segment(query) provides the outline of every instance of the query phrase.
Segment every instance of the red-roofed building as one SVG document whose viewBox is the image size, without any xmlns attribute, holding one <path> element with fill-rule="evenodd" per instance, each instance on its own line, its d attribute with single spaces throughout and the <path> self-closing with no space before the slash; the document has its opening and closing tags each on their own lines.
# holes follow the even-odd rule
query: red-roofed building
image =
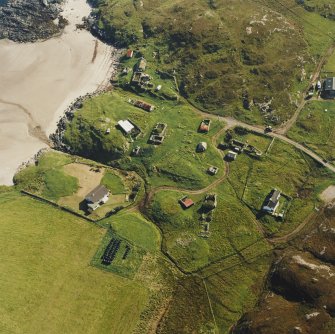
<svg viewBox="0 0 335 334">
<path fill-rule="evenodd" d="M 150 112 L 154 110 L 155 108 L 154 106 L 142 101 L 138 100 L 134 102 L 134 106 L 135 106 L 142 109 Z"/>
<path fill-rule="evenodd" d="M 198 131 L 204 133 L 208 133 L 210 128 L 210 123 L 212 122 L 208 119 L 206 119 L 202 121 L 199 127 Z"/>
<path fill-rule="evenodd" d="M 201 132 L 208 132 L 209 130 L 209 129 L 208 125 L 202 124 L 201 123 L 199 130 Z"/>
<path fill-rule="evenodd" d="M 194 202 L 191 200 L 193 199 L 191 199 L 186 196 L 182 198 L 179 201 L 179 202 L 184 209 L 187 209 L 194 205 Z"/>
<path fill-rule="evenodd" d="M 128 49 L 126 54 L 127 58 L 132 58 L 133 56 L 133 50 L 129 49 Z"/>
</svg>

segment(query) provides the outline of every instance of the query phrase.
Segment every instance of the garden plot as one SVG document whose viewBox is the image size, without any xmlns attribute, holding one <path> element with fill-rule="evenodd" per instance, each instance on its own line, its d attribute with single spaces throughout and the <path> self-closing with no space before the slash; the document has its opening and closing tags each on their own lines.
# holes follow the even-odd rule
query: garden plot
<svg viewBox="0 0 335 334">
<path fill-rule="evenodd" d="M 110 229 L 106 234 L 97 252 L 92 260 L 92 264 L 98 267 L 108 271 L 112 272 L 121 276 L 129 278 L 133 278 L 140 266 L 142 261 L 142 259 L 146 252 L 145 250 L 133 244 L 129 241 L 123 238 Z"/>
</svg>

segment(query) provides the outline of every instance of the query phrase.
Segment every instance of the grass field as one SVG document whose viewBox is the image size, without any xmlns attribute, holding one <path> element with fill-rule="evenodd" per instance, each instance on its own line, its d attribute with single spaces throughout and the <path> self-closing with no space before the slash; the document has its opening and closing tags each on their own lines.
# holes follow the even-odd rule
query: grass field
<svg viewBox="0 0 335 334">
<path fill-rule="evenodd" d="M 317 207 L 322 205 L 318 197 L 321 192 L 334 182 L 335 176 L 317 164 L 312 160 L 294 148 L 277 140 L 275 140 L 268 153 L 259 160 L 253 159 L 244 154 L 239 155 L 237 159 L 230 166 L 230 172 L 229 179 L 236 192 L 237 196 L 258 216 L 269 234 L 285 234 L 304 221 L 309 214 Z M 277 221 L 269 216 L 259 216 L 263 201 L 273 188 L 277 188 L 286 195 L 292 198 L 289 209 L 283 222 Z"/>
<path fill-rule="evenodd" d="M 289 130 L 288 136 L 293 139 L 308 146 L 311 149 L 328 161 L 335 162 L 335 105 L 333 101 L 312 101 L 306 105 L 304 109 L 301 113 L 295 125 Z"/>
<path fill-rule="evenodd" d="M 148 301 L 148 292 L 146 288 L 133 281 L 119 277 L 90 266 L 90 262 L 105 234 L 104 230 L 42 203 L 14 192 L 0 194 L 0 204 L 2 215 L 0 226 L 0 247 L 2 256 L 0 271 L 5 274 L 2 278 L 0 288 L 1 311 L 0 322 L 0 332 L 7 333 L 121 333 L 128 334 L 135 326 Z"/>
<path fill-rule="evenodd" d="M 134 278 L 140 267 L 142 262 L 142 260 L 146 253 L 145 250 L 130 242 L 114 232 L 111 228 L 107 232 L 98 250 L 94 256 L 91 263 L 95 266 L 102 269 L 130 279 Z M 108 264 L 103 263 L 102 259 L 105 251 L 111 241 L 112 240 L 117 240 L 121 243 L 112 262 Z"/>
<path fill-rule="evenodd" d="M 213 305 L 213 312 L 219 329 L 219 333 L 229 333 L 231 324 L 236 322 L 244 313 L 248 309 L 253 309 L 258 299 L 259 294 L 262 292 L 263 286 L 268 270 L 271 256 L 263 255 L 258 258 L 251 264 L 247 264 L 242 261 L 240 263 L 224 269 L 224 264 L 222 270 L 218 269 L 218 273 L 212 275 L 205 279 L 209 295 Z"/>
<path fill-rule="evenodd" d="M 115 173 L 113 173 L 109 171 L 107 171 L 104 176 L 101 182 L 104 185 L 111 190 L 113 194 L 121 194 L 125 193 L 125 186 L 120 176 Z"/>
<path fill-rule="evenodd" d="M 212 220 L 209 224 L 209 234 L 207 239 L 200 236 L 204 228 L 201 224 L 199 210 L 201 207 L 205 194 L 196 196 L 192 195 L 188 196 L 195 202 L 194 206 L 184 211 L 178 203 L 178 199 L 182 197 L 182 193 L 171 191 L 161 191 L 156 194 L 148 210 L 148 214 L 158 225 L 163 233 L 163 246 L 168 253 L 173 257 L 180 266 L 186 270 L 191 271 L 197 270 L 205 266 L 214 261 L 230 257 L 238 253 L 242 254 L 246 259 L 254 254 L 256 249 L 266 251 L 270 249 L 263 237 L 262 233 L 258 229 L 253 214 L 239 201 L 233 189 L 227 181 L 210 192 L 216 193 L 218 198 L 218 205 L 213 214 Z"/>
<path fill-rule="evenodd" d="M 113 229 L 121 236 L 144 249 L 152 252 L 156 252 L 160 251 L 160 247 L 161 239 L 160 233 L 158 229 L 153 223 L 148 221 L 144 218 L 138 213 L 120 213 L 114 217 L 105 220 L 104 222 L 110 223 Z"/>
</svg>

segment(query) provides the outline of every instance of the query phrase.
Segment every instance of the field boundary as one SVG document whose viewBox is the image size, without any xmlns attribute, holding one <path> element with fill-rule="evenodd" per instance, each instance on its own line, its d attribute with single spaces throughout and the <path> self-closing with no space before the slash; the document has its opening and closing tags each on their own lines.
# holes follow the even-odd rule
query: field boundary
<svg viewBox="0 0 335 334">
<path fill-rule="evenodd" d="M 67 207 L 60 205 L 57 203 L 53 201 L 40 196 L 29 192 L 24 190 L 20 190 L 21 194 L 28 196 L 34 199 L 50 205 L 56 208 L 76 216 L 87 221 L 91 223 L 93 223 L 103 228 L 106 228 L 106 225 L 100 223 L 101 219 L 102 220 L 106 218 L 97 219 L 99 220 L 94 220 L 75 211 Z"/>
</svg>

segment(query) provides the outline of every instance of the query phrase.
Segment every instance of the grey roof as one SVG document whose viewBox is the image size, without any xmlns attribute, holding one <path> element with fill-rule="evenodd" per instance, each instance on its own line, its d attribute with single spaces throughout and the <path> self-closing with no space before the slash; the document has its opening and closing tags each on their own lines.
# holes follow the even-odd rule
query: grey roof
<svg viewBox="0 0 335 334">
<path fill-rule="evenodd" d="M 198 149 L 207 149 L 207 143 L 205 142 L 200 142 L 197 146 Z"/>
<path fill-rule="evenodd" d="M 324 90 L 327 91 L 331 91 L 335 90 L 335 78 L 333 77 L 334 78 L 329 78 L 325 79 L 324 84 Z"/>
<path fill-rule="evenodd" d="M 105 196 L 109 194 L 109 190 L 103 185 L 99 185 L 95 188 L 89 193 L 85 196 L 86 201 L 94 203 L 101 201 Z"/>
<path fill-rule="evenodd" d="M 273 190 L 272 191 L 271 196 L 266 204 L 267 207 L 274 209 L 276 206 L 278 202 L 281 195 L 281 192 L 275 189 Z"/>
</svg>

